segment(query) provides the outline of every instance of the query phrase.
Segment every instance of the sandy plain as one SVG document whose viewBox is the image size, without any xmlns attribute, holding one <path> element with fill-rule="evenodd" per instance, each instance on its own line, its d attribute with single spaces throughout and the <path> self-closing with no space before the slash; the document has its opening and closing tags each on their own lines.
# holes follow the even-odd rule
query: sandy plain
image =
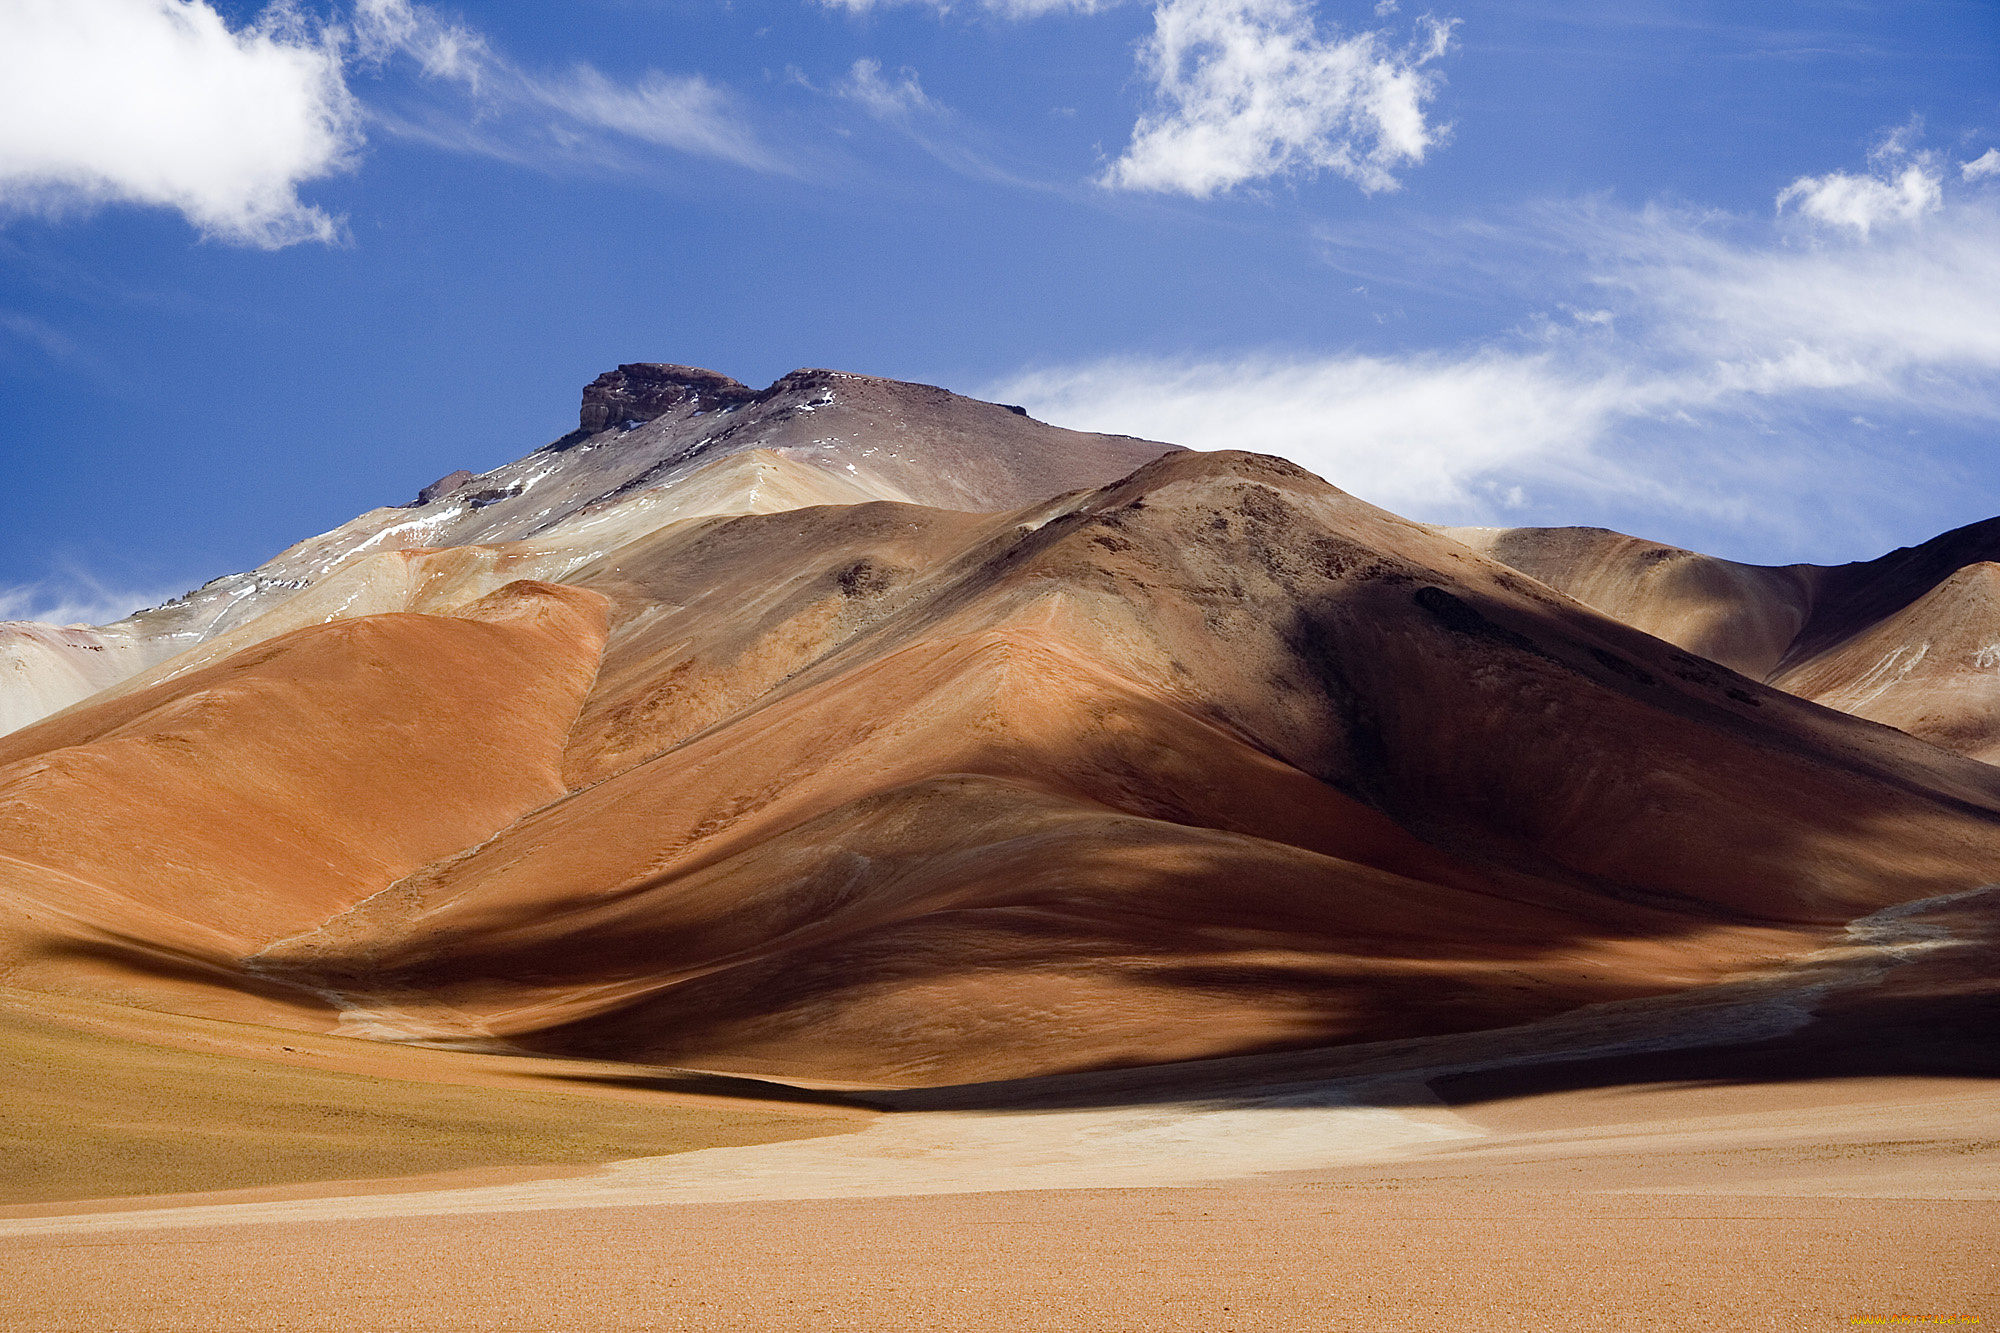
<svg viewBox="0 0 2000 1333">
<path fill-rule="evenodd" d="M 1903 1082 L 1709 1091 L 1671 1087 L 1624 1093 L 1611 1129 L 1587 1092 L 1514 1100 L 1463 1117 L 1479 1134 L 1396 1160 L 1181 1187 L 1082 1188 L 435 1213 L 436 1195 L 375 1196 L 375 1216 L 352 1217 L 353 1200 L 299 1201 L 284 1220 L 188 1222 L 168 1209 L 152 1225 L 93 1231 L 84 1217 L 0 1242 L 9 1294 L 0 1326 L 12 1330 L 186 1330 L 1201 1329 L 1833 1329 L 1871 1317 L 1992 1317 L 1999 1288 L 2000 1180 L 1991 1143 L 2000 1126 L 2000 1090 Z"/>
<path fill-rule="evenodd" d="M 1991 975 L 1990 940 L 1941 933 L 1937 921 L 1969 922 L 1984 895 L 1967 895 L 1920 913 L 1882 914 L 1801 966 L 1761 980 L 1599 1007 L 1511 1030 L 941 1089 L 851 1093 L 892 1112 L 827 1136 L 691 1151 L 538 1175 L 308 1185 L 246 1194 L 11 1208 L 0 1222 L 1 1329 L 52 1330 L 1220 1329 L 1825 1329 L 1876 1319 L 1992 1319 L 2000 1285 L 2000 1081 L 1978 1071 L 1880 1072 L 1897 1003 L 1926 1002 L 1929 1028 L 1946 1027 L 1963 977 Z M 400 1050 L 394 1057 L 456 1069 L 494 1090 L 524 1073 L 505 1058 Z M 241 1025 L 175 1019 L 213 1037 Z"/>
</svg>

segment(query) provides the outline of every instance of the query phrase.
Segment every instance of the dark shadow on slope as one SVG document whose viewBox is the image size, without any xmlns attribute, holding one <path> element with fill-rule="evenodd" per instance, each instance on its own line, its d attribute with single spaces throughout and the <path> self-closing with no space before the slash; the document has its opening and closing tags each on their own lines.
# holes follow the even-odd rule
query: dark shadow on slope
<svg viewBox="0 0 2000 1333">
<path fill-rule="evenodd" d="M 852 1096 L 831 1090 L 807 1088 L 778 1081 L 690 1070 L 671 1073 L 595 1074 L 555 1073 L 534 1075 L 552 1081 L 746 1101 L 811 1104 L 873 1109 Z"/>
<path fill-rule="evenodd" d="M 1815 1021 L 1797 1033 L 1767 1041 L 1598 1058 L 1528 1060 L 1422 1080 L 1373 1079 L 1358 1103 L 1394 1107 L 1461 1106 L 1590 1090 L 1641 1090 L 1663 1086 L 1716 1088 L 1893 1078 L 1985 1083 L 2000 1079 L 2000 996 L 1970 1001 L 1891 999 L 1838 1018 Z M 1013 1111 L 1088 1109 L 1189 1102 L 1254 1108 L 1368 1067 L 1363 1048 L 1351 1046 L 1037 1078 L 850 1094 L 856 1103 L 891 1112 L 958 1110 Z M 1489 1034 L 1467 1033 L 1455 1039 L 1461 1043 Z"/>
<path fill-rule="evenodd" d="M 1822 569 L 1809 618 L 1774 671 L 1773 676 L 1832 648 L 1908 606 L 1966 566 L 2000 558 L 2000 518 L 1990 518 L 1945 533 L 1914 547 L 1902 548 L 1873 560 Z"/>
<path fill-rule="evenodd" d="M 1575 1091 L 1666 1084 L 1689 1086 L 1730 1086 L 1866 1078 L 2000 1079 L 2000 994 L 1963 998 L 1885 997 L 1844 1012 L 1823 1016 L 1796 1034 L 1764 1042 L 1503 1068 L 1435 1078 L 1428 1085 L 1446 1105 L 1455 1106 Z"/>
<path fill-rule="evenodd" d="M 91 928 L 102 938 L 45 941 L 24 952 L 27 958 L 89 965 L 117 974 L 179 984 L 193 984 L 255 996 L 295 1007 L 335 1012 L 333 1006 L 313 990 L 247 971 L 237 957 L 179 948 L 112 931 L 100 926 Z"/>
<path fill-rule="evenodd" d="M 1588 1090 L 1641 1090 L 1651 1087 L 1753 1087 L 1843 1080 L 1917 1079 L 1983 1082 L 2000 1079 L 2000 908 L 1974 903 L 1946 907 L 1917 917 L 1924 922 L 1946 922 L 1954 934 L 1873 978 L 1854 973 L 1843 984 L 1838 961 L 1809 964 L 1790 970 L 1795 993 L 1812 1006 L 1812 1019 L 1791 1033 L 1760 1040 L 1731 1040 L 1726 1025 L 1717 1025 L 1712 1044 L 1700 1044 L 1710 1011 L 1691 1007 L 1677 1021 L 1686 1046 L 1605 1055 L 1604 1033 L 1568 1037 L 1576 1053 L 1530 1029 L 1509 1029 L 1108 1071 L 854 1094 L 856 1099 L 889 1110 L 988 1110 L 1083 1109 L 1137 1104 L 1200 1101 L 1253 1106 L 1275 1094 L 1356 1079 L 1369 1105 L 1459 1106 Z M 1814 1003 L 1811 992 L 1833 983 Z"/>
</svg>

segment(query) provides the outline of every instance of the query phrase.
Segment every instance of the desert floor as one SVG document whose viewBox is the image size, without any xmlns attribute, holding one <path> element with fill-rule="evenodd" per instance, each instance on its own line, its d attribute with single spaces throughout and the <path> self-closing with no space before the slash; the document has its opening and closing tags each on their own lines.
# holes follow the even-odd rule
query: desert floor
<svg viewBox="0 0 2000 1333">
<path fill-rule="evenodd" d="M 11 1209 L 0 1225 L 0 1270 L 8 1287 L 0 1329 L 47 1330 L 1245 1329 L 1831 1329 L 1861 1320 L 2000 1316 L 2000 1084 L 1981 1080 L 1862 1079 L 1598 1088 L 1490 1100 L 1460 1107 L 1154 1106 L 1042 1112 L 945 1112 L 886 1116 L 857 1134 L 686 1153 L 589 1172 L 402 1182 L 399 1192 L 363 1193 L 323 1184 L 236 1194 Z M 1250 1167 L 1303 1161 L 1313 1142 L 1343 1163 L 1253 1176 Z"/>
<path fill-rule="evenodd" d="M 2000 1321 L 2000 1082 L 1985 1065 L 1991 950 L 1862 934 L 1797 974 L 1593 1009 L 1506 1031 L 943 1089 L 849 1091 L 883 1109 L 822 1104 L 823 1092 L 720 1078 L 397 1047 L 74 1003 L 10 1022 L 16 1160 L 33 1159 L 37 1140 L 69 1153 L 70 1195 L 54 1165 L 0 1206 L 0 1330 L 137 1330 L 1015 1330 L 1817 1329 Z M 345 1090 L 379 1115 L 322 1127 L 259 1109 Z M 113 1108 L 88 1131 L 65 1095 Z M 202 1152 L 158 1153 L 173 1133 L 205 1136 Z"/>
</svg>

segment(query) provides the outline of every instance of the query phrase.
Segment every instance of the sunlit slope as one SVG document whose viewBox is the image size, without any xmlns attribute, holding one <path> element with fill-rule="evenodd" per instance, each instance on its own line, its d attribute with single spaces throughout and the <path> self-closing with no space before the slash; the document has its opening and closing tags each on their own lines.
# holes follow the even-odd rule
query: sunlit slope
<svg viewBox="0 0 2000 1333">
<path fill-rule="evenodd" d="M 2000 774 L 1889 730 L 1810 706 L 1619 624 L 1428 529 L 1369 507 L 1287 464 L 1250 455 L 1180 455 L 1156 461 L 1125 482 L 1000 519 L 876 505 L 727 520 L 662 539 L 577 578 L 607 591 L 619 620 L 565 762 L 576 790 L 487 841 L 260 955 L 260 968 L 340 995 L 345 1031 L 408 1039 L 499 1035 L 530 1046 L 884 1080 L 1011 1073 L 1493 1025 L 1592 1000 L 1704 981 L 1883 905 L 1986 883 L 2000 868 Z"/>
<path fill-rule="evenodd" d="M 273 938 L 312 926 L 432 860 L 476 843 L 559 794 L 562 743 L 593 678 L 603 634 L 603 599 L 583 590 L 516 582 L 450 616 L 388 614 L 303 628 L 148 690 L 68 713 L 0 739 L 0 901 L 4 901 L 4 976 L 8 984 L 66 989 L 235 1013 L 234 991 L 258 991 L 280 1007 L 320 1007 L 313 995 L 262 984 L 239 960 Z"/>
<path fill-rule="evenodd" d="M 253 570 L 223 576 L 192 592 L 101 629 L 0 621 L 0 735 L 139 673 L 152 681 L 309 622 L 393 611 L 447 611 L 507 580 L 472 588 L 479 572 L 561 581 L 566 573 L 668 524 L 709 515 L 767 513 L 813 505 L 889 500 L 988 512 L 1011 510 L 1065 490 L 1105 484 L 1173 446 L 1124 437 L 1072 431 L 1032 420 L 1016 409 L 962 397 L 938 388 L 825 370 L 798 370 L 759 392 L 711 371 L 641 362 L 617 368 L 585 387 L 578 431 L 486 473 L 455 472 L 405 504 L 380 507 L 286 549 Z M 464 560 L 439 559 L 439 548 L 483 553 Z"/>
<path fill-rule="evenodd" d="M 1972 758 L 1993 760 L 2000 723 L 2000 612 L 1987 589 L 1994 560 L 2000 559 L 2000 520 L 1987 520 L 1872 560 L 1841 566 L 1760 567 L 1737 564 L 1599 529 L 1446 529 L 1447 534 L 1621 621 L 1817 703 L 1890 725 Z"/>
<path fill-rule="evenodd" d="M 1819 571 L 1809 566 L 1774 568 L 1745 565 L 1598 528 L 1499 529 L 1458 528 L 1441 531 L 1492 558 L 1520 570 L 1611 617 L 1751 677 L 1765 680 L 1784 658 L 1809 619 Z"/>
<path fill-rule="evenodd" d="M 1890 725 L 1940 746 L 1986 762 L 2000 762 L 2000 564 L 1981 562 L 1961 569 L 1904 607 L 1773 676 L 1772 684 L 1829 706 Z"/>
<path fill-rule="evenodd" d="M 0 736 L 45 717 L 142 669 L 146 659 L 136 644 L 124 635 L 83 625 L 61 626 L 29 621 L 0 621 Z"/>
</svg>

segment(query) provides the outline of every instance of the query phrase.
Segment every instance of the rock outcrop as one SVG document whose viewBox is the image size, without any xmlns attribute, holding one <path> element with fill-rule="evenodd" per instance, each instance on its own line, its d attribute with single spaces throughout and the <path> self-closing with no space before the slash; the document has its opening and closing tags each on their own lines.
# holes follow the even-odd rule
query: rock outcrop
<svg viewBox="0 0 2000 1333">
<path fill-rule="evenodd" d="M 654 420 L 680 407 L 698 411 L 727 409 L 756 401 L 758 394 L 730 377 L 699 368 L 661 363 L 630 363 L 600 375 L 584 388 L 579 416 L 579 439 L 611 429 L 626 428 Z"/>
</svg>

